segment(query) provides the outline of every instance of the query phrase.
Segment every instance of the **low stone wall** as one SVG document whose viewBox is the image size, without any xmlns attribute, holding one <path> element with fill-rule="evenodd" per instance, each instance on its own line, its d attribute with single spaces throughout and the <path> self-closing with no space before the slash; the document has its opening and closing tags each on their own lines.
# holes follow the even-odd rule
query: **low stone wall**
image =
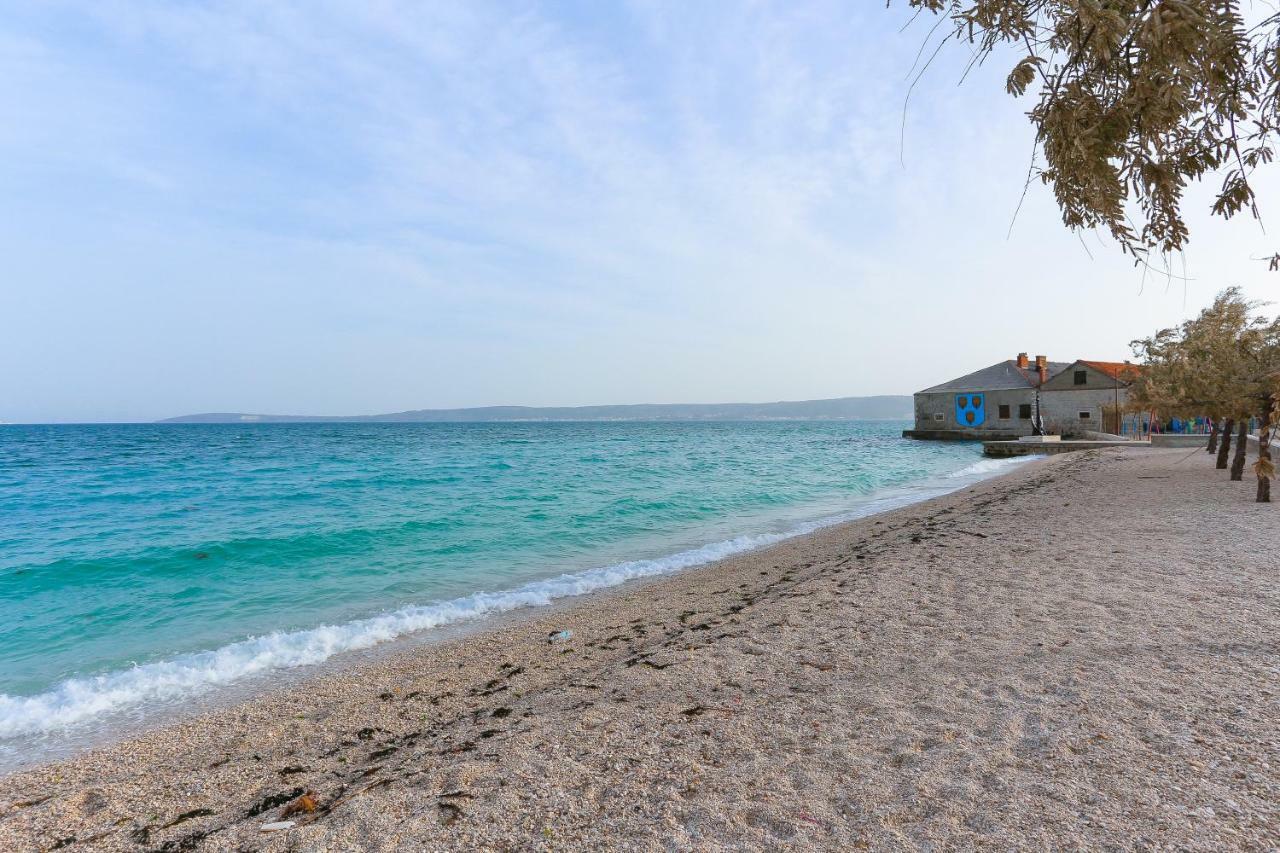
<svg viewBox="0 0 1280 853">
<path fill-rule="evenodd" d="M 1207 447 L 1209 436 L 1205 434 L 1185 434 L 1168 433 L 1164 434 L 1153 434 L 1150 439 L 1152 447 Z"/>
<path fill-rule="evenodd" d="M 997 458 L 1003 458 L 1032 455 L 1048 455 L 1084 450 L 1122 447 L 1151 448 L 1150 443 L 1139 441 L 1108 441 L 1064 440 L 1055 442 L 1034 443 L 1015 441 L 987 441 L 983 443 L 985 456 Z"/>
</svg>

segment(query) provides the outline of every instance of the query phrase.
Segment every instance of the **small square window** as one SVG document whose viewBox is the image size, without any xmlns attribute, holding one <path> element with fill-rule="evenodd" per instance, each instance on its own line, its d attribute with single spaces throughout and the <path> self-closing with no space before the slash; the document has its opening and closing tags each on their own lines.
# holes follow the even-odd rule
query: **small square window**
<svg viewBox="0 0 1280 853">
<path fill-rule="evenodd" d="M 1019 404 L 1019 419 L 1027 420 L 1031 419 L 1031 404 Z"/>
<path fill-rule="evenodd" d="M 1091 419 L 1091 411 L 1079 411 L 1079 419 L 1083 420 L 1087 420 Z"/>
<path fill-rule="evenodd" d="M 1083 370 L 1074 371 L 1074 385 L 1078 386 L 1087 385 L 1087 371 Z"/>
<path fill-rule="evenodd" d="M 998 419 L 1009 419 L 1011 415 L 1010 412 L 1010 404 L 1000 404 L 998 407 Z"/>
<path fill-rule="evenodd" d="M 932 418 L 936 421 L 940 421 L 944 420 L 944 415 L 941 413 L 934 413 Z"/>
</svg>

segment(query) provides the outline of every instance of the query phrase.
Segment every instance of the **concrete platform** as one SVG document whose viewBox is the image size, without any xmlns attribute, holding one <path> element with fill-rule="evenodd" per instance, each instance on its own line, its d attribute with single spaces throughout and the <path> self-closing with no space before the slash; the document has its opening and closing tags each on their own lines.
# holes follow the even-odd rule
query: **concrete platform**
<svg viewBox="0 0 1280 853">
<path fill-rule="evenodd" d="M 950 430 L 921 430 L 909 429 L 902 432 L 904 438 L 924 440 L 959 441 L 999 441 L 1016 440 L 1019 436 L 1017 432 L 997 431 Z"/>
<path fill-rule="evenodd" d="M 1124 447 L 1149 449 L 1152 445 L 1145 441 L 1062 440 L 1054 442 L 1035 443 L 1016 441 L 983 441 L 984 455 L 997 458 L 1033 455 L 1044 455 L 1086 450 Z"/>
</svg>

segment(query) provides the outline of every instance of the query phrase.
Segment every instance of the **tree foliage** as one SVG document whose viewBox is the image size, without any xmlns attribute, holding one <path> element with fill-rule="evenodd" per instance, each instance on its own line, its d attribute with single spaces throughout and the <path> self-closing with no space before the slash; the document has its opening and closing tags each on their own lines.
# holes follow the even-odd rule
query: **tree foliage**
<svg viewBox="0 0 1280 853">
<path fill-rule="evenodd" d="M 1133 341 L 1130 345 L 1145 367 L 1134 384 L 1133 393 L 1142 406 L 1171 415 L 1208 415 L 1214 418 L 1258 416 L 1275 382 L 1273 371 L 1280 370 L 1280 318 L 1274 321 L 1256 314 L 1258 305 L 1245 299 L 1238 288 L 1229 288 L 1217 296 L 1212 305 L 1177 328 L 1163 329 L 1151 337 Z"/>
<path fill-rule="evenodd" d="M 1248 21 L 1237 0 L 907 0 L 917 13 L 928 12 L 951 24 L 944 37 L 972 45 L 977 63 L 1004 47 L 1018 55 L 1007 77 L 1006 90 L 1016 97 L 1035 90 L 1036 101 L 1030 112 L 1042 165 L 1033 171 L 1053 190 L 1066 225 L 1074 229 L 1106 228 L 1125 251 L 1142 260 L 1152 251 L 1167 253 L 1182 250 L 1190 237 L 1181 207 L 1187 183 L 1212 175 L 1222 180 L 1211 212 L 1228 219 L 1243 211 L 1260 217 L 1252 179 L 1255 170 L 1271 162 L 1280 129 L 1280 14 L 1271 5 Z M 1280 268 L 1279 252 L 1271 258 L 1272 269 Z"/>
</svg>

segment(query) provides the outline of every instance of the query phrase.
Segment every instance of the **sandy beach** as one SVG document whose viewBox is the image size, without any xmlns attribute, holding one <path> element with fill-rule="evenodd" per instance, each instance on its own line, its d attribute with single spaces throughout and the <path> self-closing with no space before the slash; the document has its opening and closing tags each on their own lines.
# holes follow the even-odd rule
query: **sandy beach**
<svg viewBox="0 0 1280 853">
<path fill-rule="evenodd" d="M 1039 461 L 965 491 L 664 578 L 630 585 L 438 645 L 410 648 L 65 761 L 0 778 L 0 850 L 66 850 L 809 849 L 1277 849 L 1280 845 L 1280 564 L 1276 508 L 1253 503 L 1252 486 L 1228 482 L 1206 453 L 1182 450 L 1081 452 Z"/>
</svg>

